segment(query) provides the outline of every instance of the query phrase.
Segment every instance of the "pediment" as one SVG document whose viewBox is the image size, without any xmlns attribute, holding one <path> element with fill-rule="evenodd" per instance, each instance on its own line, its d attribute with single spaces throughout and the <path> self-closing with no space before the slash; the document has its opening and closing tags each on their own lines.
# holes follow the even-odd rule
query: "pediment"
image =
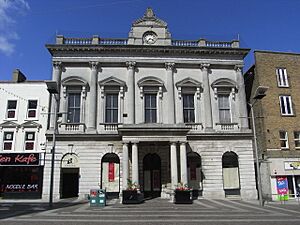
<svg viewBox="0 0 300 225">
<path fill-rule="evenodd" d="M 85 86 L 87 85 L 87 81 L 86 81 L 80 77 L 74 76 L 70 76 L 72 77 L 68 77 L 62 80 L 62 85 L 65 86 Z"/>
<path fill-rule="evenodd" d="M 99 85 L 102 86 L 124 86 L 122 87 L 126 86 L 126 83 L 123 81 L 115 77 L 111 76 L 111 77 L 105 79 L 101 81 L 99 81 Z"/>
<path fill-rule="evenodd" d="M 15 128 L 19 127 L 19 124 L 16 123 L 12 121 L 7 121 L 5 122 L 0 124 L 0 127 L 3 128 Z"/>
<path fill-rule="evenodd" d="M 158 27 L 162 27 L 166 28 L 167 27 L 167 23 L 164 21 L 156 17 L 152 9 L 153 8 L 147 8 L 145 13 L 143 17 L 136 20 L 132 25 L 133 26 L 147 26 Z"/>
<path fill-rule="evenodd" d="M 198 81 L 189 77 L 187 78 L 186 78 L 176 83 L 176 86 L 179 87 L 199 87 L 203 86 L 200 84 L 202 83 Z"/>
<path fill-rule="evenodd" d="M 211 86 L 214 88 L 222 87 L 224 88 L 228 87 L 229 88 L 235 88 L 237 87 L 236 82 L 230 79 L 224 78 L 220 78 L 222 79 L 219 79 L 213 82 Z"/>
<path fill-rule="evenodd" d="M 141 79 L 138 81 L 138 85 L 139 87 L 144 86 L 163 86 L 164 84 L 164 82 L 160 79 L 159 78 L 150 76 L 151 77 L 146 77 Z"/>
<path fill-rule="evenodd" d="M 42 125 L 36 122 L 32 121 L 27 121 L 23 123 L 19 126 L 21 127 L 28 128 L 41 128 L 42 126 Z"/>
</svg>

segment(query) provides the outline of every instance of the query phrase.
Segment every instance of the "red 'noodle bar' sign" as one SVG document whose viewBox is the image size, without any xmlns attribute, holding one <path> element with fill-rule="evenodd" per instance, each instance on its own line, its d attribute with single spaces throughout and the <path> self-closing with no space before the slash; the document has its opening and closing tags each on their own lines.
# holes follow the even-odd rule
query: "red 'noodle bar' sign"
<svg viewBox="0 0 300 225">
<path fill-rule="evenodd" d="M 3 153 L 5 154 L 0 154 L 0 166 L 15 166 L 22 165 L 27 166 L 38 165 L 40 164 L 39 153 Z"/>
</svg>

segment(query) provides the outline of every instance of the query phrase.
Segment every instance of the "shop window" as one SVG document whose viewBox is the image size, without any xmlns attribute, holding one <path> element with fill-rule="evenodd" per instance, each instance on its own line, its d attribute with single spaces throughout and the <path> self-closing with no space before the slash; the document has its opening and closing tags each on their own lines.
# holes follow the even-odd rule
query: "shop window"
<svg viewBox="0 0 300 225">
<path fill-rule="evenodd" d="M 17 101 L 15 100 L 8 100 L 7 105 L 7 117 L 8 119 L 12 119 L 16 118 L 16 117 Z"/>
<path fill-rule="evenodd" d="M 219 118 L 219 122 L 222 123 L 231 123 L 231 116 L 230 107 L 229 94 L 218 94 L 218 100 Z"/>
<path fill-rule="evenodd" d="M 300 131 L 294 131 L 294 135 L 295 147 L 296 149 L 300 149 Z"/>
<path fill-rule="evenodd" d="M 279 96 L 280 102 L 281 114 L 284 115 L 293 115 L 292 101 L 291 96 Z"/>
<path fill-rule="evenodd" d="M 26 132 L 25 135 L 25 150 L 34 150 L 35 136 L 35 132 Z"/>
<path fill-rule="evenodd" d="M 37 102 L 39 101 L 35 100 L 29 100 L 28 103 L 27 118 L 36 118 L 37 114 Z"/>
<path fill-rule="evenodd" d="M 195 121 L 195 113 L 194 98 L 194 94 L 184 94 L 182 95 L 183 99 L 183 108 L 184 122 L 187 123 L 194 123 Z"/>
<path fill-rule="evenodd" d="M 12 150 L 14 136 L 14 132 L 4 132 L 3 145 L 3 150 Z"/>
<path fill-rule="evenodd" d="M 105 123 L 118 123 L 118 95 L 117 93 L 115 94 L 106 94 L 105 109 Z"/>
<path fill-rule="evenodd" d="M 287 149 L 289 148 L 288 141 L 288 135 L 286 131 L 279 131 L 280 139 L 280 143 L 281 149 Z"/>
<path fill-rule="evenodd" d="M 287 71 L 286 68 L 277 68 L 276 71 L 278 86 L 279 87 L 289 87 L 288 79 L 287 75 Z"/>
<path fill-rule="evenodd" d="M 81 106 L 81 93 L 69 93 L 68 96 L 68 114 L 67 119 L 68 123 L 80 123 L 80 115 L 81 109 L 80 104 Z"/>
<path fill-rule="evenodd" d="M 145 103 L 145 123 L 156 123 L 157 121 L 157 95 L 155 94 L 146 94 L 144 95 Z"/>
</svg>

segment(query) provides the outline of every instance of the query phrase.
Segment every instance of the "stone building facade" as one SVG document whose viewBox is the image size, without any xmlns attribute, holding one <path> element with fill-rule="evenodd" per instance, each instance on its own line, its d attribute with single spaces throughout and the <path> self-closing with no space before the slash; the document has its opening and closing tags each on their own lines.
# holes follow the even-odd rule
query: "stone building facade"
<svg viewBox="0 0 300 225">
<path fill-rule="evenodd" d="M 297 114 L 300 103 L 299 91 L 300 87 L 300 78 L 299 74 L 300 70 L 300 54 L 280 52 L 259 51 L 255 51 L 255 63 L 245 74 L 245 78 L 247 98 L 250 102 L 255 90 L 259 86 L 268 86 L 269 88 L 265 97 L 261 100 L 255 103 L 254 108 L 258 145 L 258 149 L 260 153 L 262 181 L 263 187 L 263 198 L 276 200 L 280 199 L 280 195 L 288 195 L 292 198 L 296 197 L 296 193 L 300 182 L 300 155 L 299 151 L 300 147 L 300 123 Z"/>
<path fill-rule="evenodd" d="M 195 197 L 201 195 L 206 198 L 221 198 L 232 195 L 239 195 L 244 199 L 256 199 L 256 192 L 251 131 L 248 127 L 244 82 L 242 74 L 243 60 L 250 49 L 239 48 L 239 41 L 210 41 L 203 39 L 192 41 L 172 39 L 166 23 L 157 17 L 149 7 L 143 17 L 133 22 L 127 39 L 111 39 L 94 36 L 90 38 L 69 38 L 62 36 L 56 36 L 56 43 L 45 45 L 52 56 L 53 68 L 53 80 L 57 82 L 59 87 L 59 111 L 63 113 L 60 119 L 56 143 L 54 193 L 56 198 L 78 196 L 83 197 L 92 188 L 106 188 L 109 195 L 118 196 L 132 183 L 138 185 L 145 196 L 169 198 L 179 183 L 193 188 Z M 50 144 L 55 121 L 51 118 L 48 139 Z M 49 193 L 49 180 L 45 180 L 43 193 L 46 198 Z M 50 177 L 50 164 L 45 165 L 45 176 Z M 46 158 L 50 158 L 50 154 L 46 154 Z"/>
<path fill-rule="evenodd" d="M 0 147 L 0 197 L 5 198 L 42 198 L 42 193 L 43 175 L 46 138 L 45 134 L 47 129 L 49 96 L 46 85 L 43 81 L 27 81 L 25 75 L 18 69 L 13 72 L 13 81 L 0 81 Z"/>
</svg>

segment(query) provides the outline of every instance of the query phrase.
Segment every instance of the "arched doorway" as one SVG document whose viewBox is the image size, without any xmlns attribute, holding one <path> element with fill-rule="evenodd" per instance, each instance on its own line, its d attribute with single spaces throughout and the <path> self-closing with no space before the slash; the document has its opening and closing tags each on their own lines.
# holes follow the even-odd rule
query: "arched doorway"
<svg viewBox="0 0 300 225">
<path fill-rule="evenodd" d="M 197 198 L 202 195 L 202 186 L 203 176 L 201 164 L 201 159 L 200 155 L 195 152 L 191 152 L 187 154 L 187 158 L 188 176 L 188 186 L 193 189 L 193 198 Z"/>
<path fill-rule="evenodd" d="M 120 187 L 120 179 L 119 175 L 120 169 L 120 160 L 118 156 L 114 153 L 107 153 L 102 157 L 101 164 L 101 187 L 102 189 L 106 189 L 107 196 L 110 198 L 117 198 L 119 197 Z"/>
<path fill-rule="evenodd" d="M 144 191 L 144 196 L 147 197 L 155 198 L 156 197 L 160 197 L 161 191 L 161 161 L 160 157 L 156 154 L 152 154 L 150 153 L 145 156 L 143 160 L 143 171 L 144 183 L 143 187 Z"/>
<path fill-rule="evenodd" d="M 240 187 L 239 170 L 239 166 L 238 157 L 236 153 L 232 152 L 227 152 L 225 153 L 224 153 L 222 158 L 223 178 L 223 185 L 225 193 L 225 196 L 232 195 L 240 195 Z"/>
<path fill-rule="evenodd" d="M 78 197 L 79 187 L 79 171 L 80 167 L 79 163 L 79 159 L 77 155 L 72 153 L 68 153 L 62 158 L 61 165 L 61 190 L 60 194 L 61 198 L 65 198 Z"/>
</svg>

